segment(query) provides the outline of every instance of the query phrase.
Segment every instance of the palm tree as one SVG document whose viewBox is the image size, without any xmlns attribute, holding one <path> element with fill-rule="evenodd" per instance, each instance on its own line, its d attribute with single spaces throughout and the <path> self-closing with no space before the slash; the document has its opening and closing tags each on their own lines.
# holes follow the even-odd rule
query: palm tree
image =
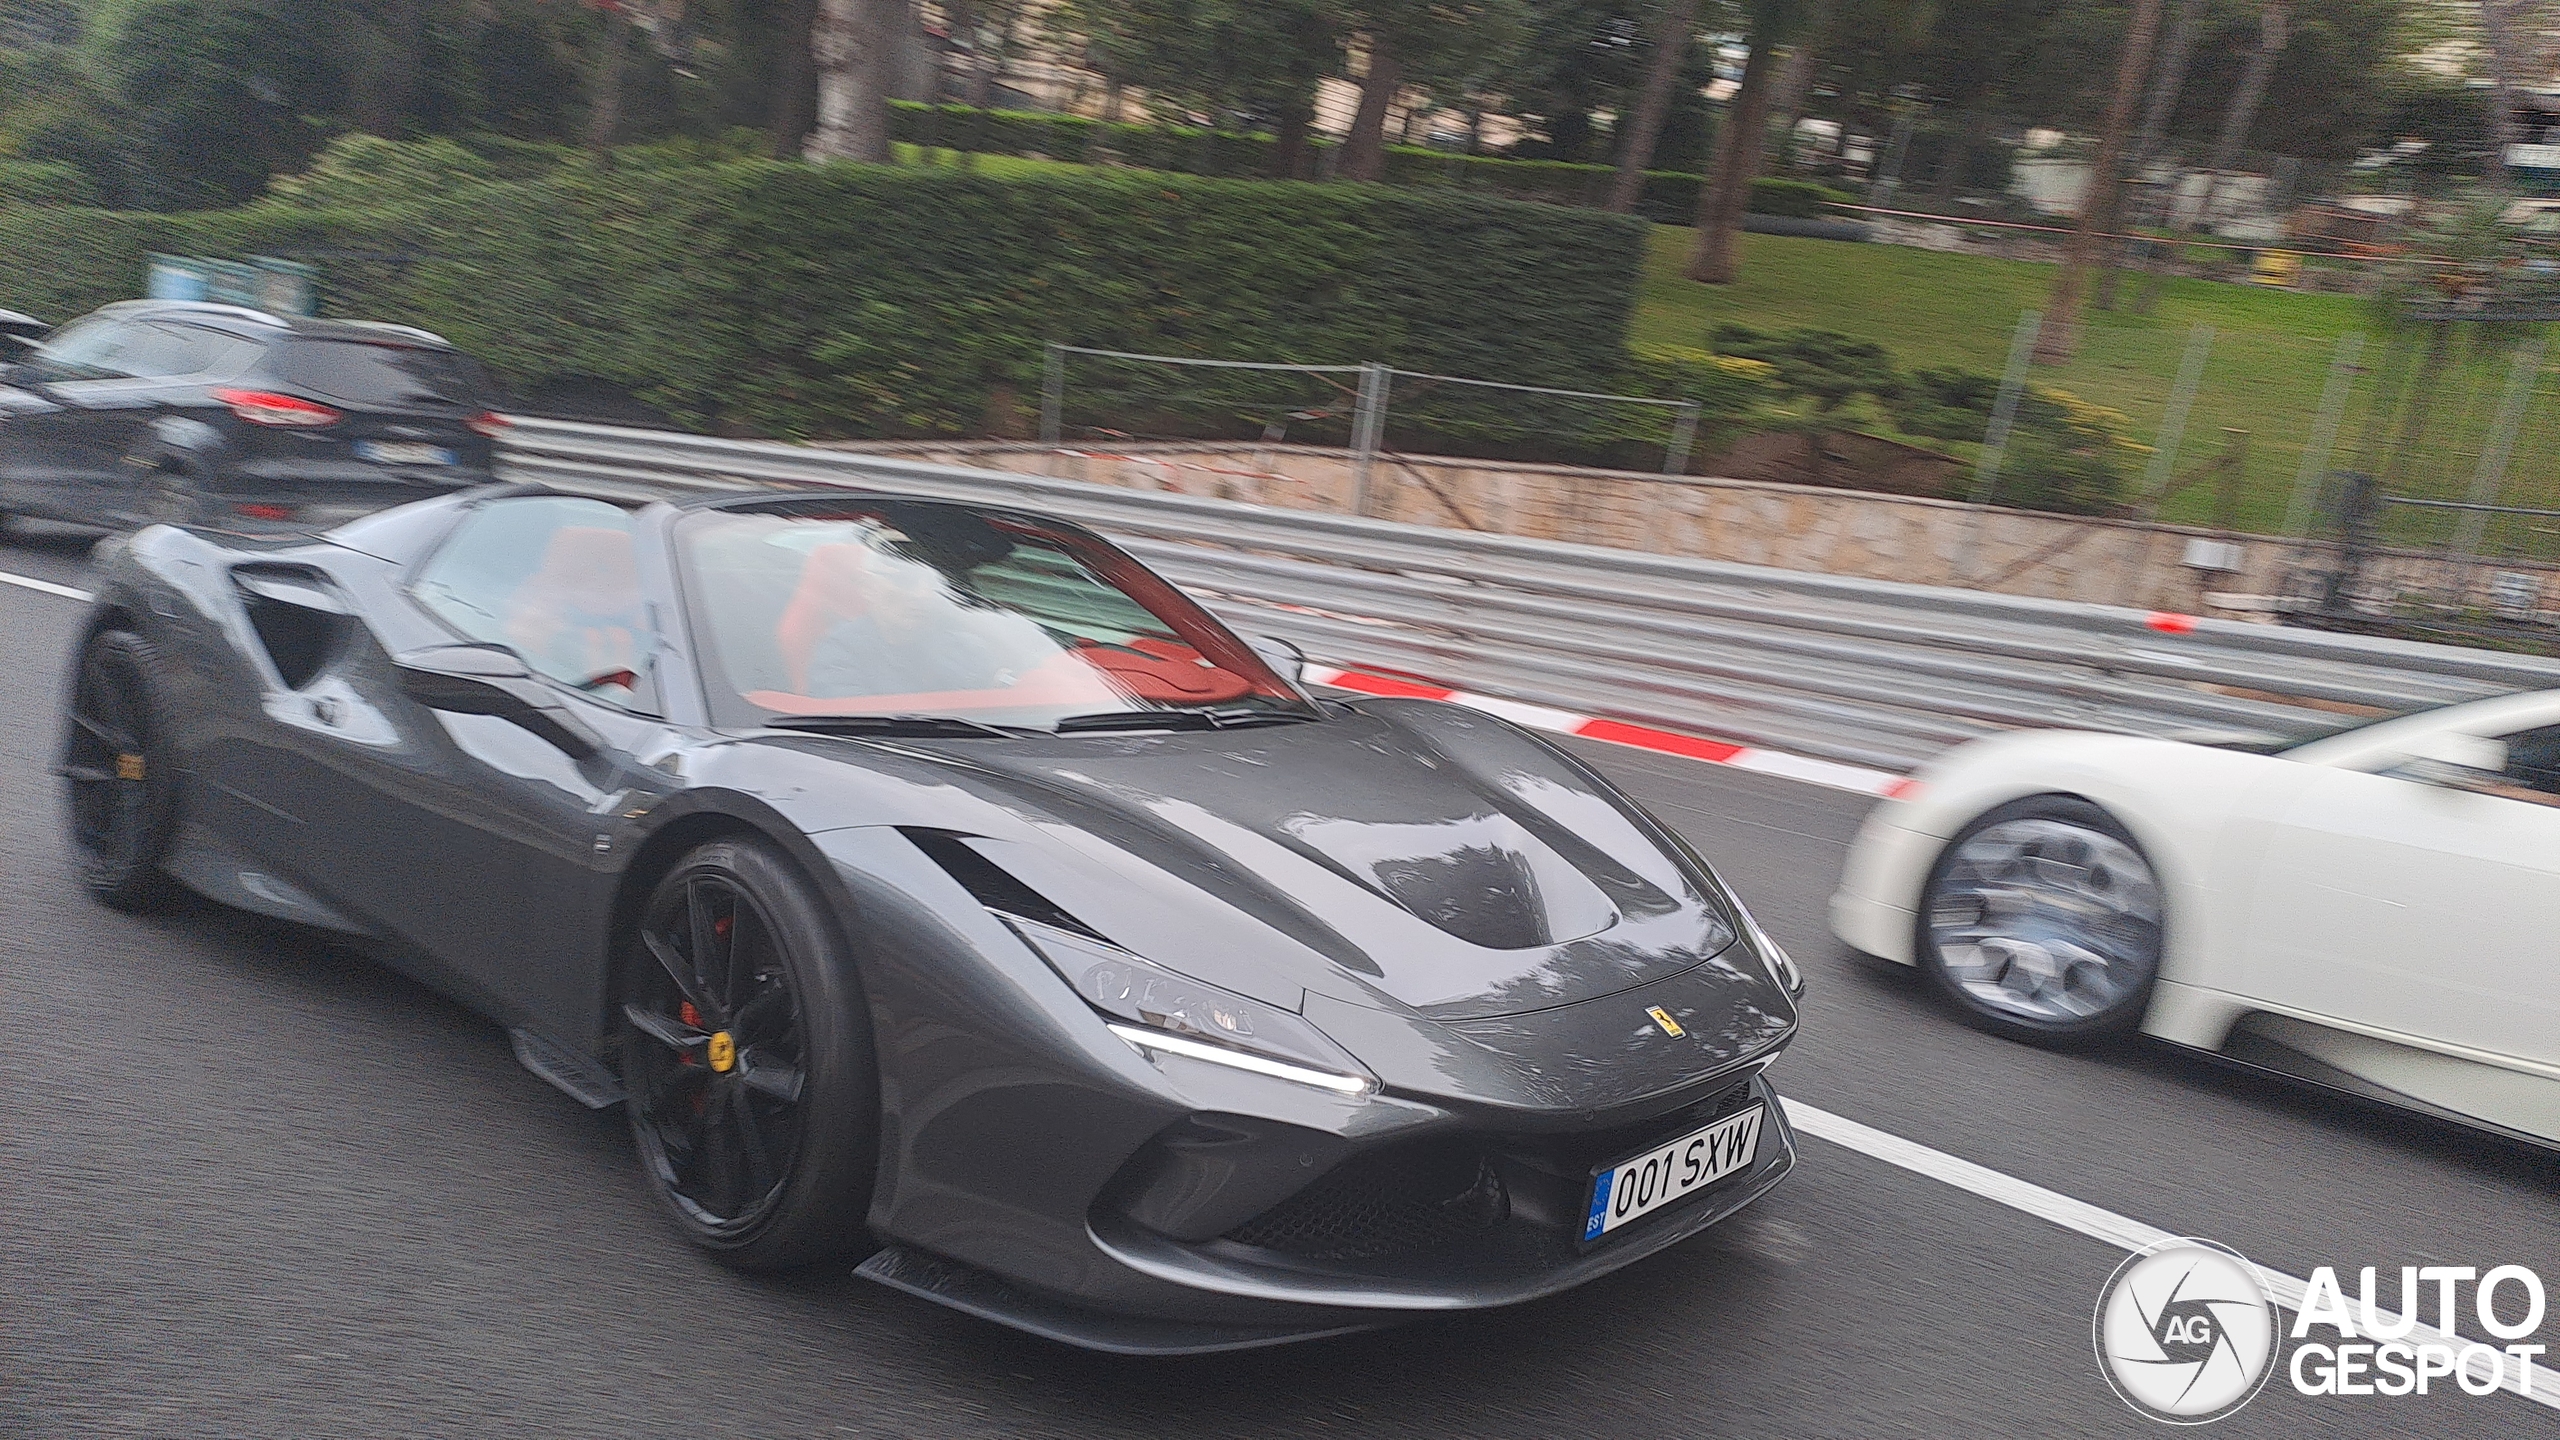
<svg viewBox="0 0 2560 1440">
<path fill-rule="evenodd" d="M 820 82 L 817 121 L 805 152 L 811 160 L 843 159 L 882 164 L 891 158 L 888 130 L 888 103 L 895 43 L 910 16 L 908 0 L 821 0 L 810 43 Z"/>
<path fill-rule="evenodd" d="M 1749 0 L 1749 52 L 1741 82 L 1727 112 L 1709 183 L 1702 187 L 1698 218 L 1684 272 L 1688 279 L 1713 284 L 1731 283 L 1739 273 L 1739 236 L 1753 181 L 1758 177 L 1765 151 L 1771 80 L 1778 52 L 1811 24 L 1815 6 L 1807 0 Z"/>
<path fill-rule="evenodd" d="M 2081 297 L 2089 268 L 2115 216 L 2119 186 L 2119 168 L 2126 135 L 2156 39 L 2161 9 L 2160 0 L 2136 0 L 2104 129 L 2081 204 L 2077 224 L 2038 333 L 2032 358 L 2039 364 L 2066 364 L 2076 353 Z"/>
<path fill-rule="evenodd" d="M 1606 208 L 1614 213 L 1631 213 L 1668 112 L 1672 92 L 1694 34 L 1696 0 L 1668 0 L 1656 33 L 1642 91 L 1621 153 Z"/>
</svg>

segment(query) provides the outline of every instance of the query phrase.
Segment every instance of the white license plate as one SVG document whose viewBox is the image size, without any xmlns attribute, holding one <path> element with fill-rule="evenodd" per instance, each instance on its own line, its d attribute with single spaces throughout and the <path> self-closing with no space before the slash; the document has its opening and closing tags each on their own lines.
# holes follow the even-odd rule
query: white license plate
<svg viewBox="0 0 2560 1440">
<path fill-rule="evenodd" d="M 449 466 L 455 463 L 455 452 L 448 448 L 424 443 L 402 442 L 358 441 L 355 448 L 360 457 L 382 464 L 416 466 Z"/>
<path fill-rule="evenodd" d="M 1587 1213 L 1585 1240 L 1593 1240 L 1631 1221 L 1751 1166 L 1766 1110 L 1758 1104 L 1597 1173 Z"/>
</svg>

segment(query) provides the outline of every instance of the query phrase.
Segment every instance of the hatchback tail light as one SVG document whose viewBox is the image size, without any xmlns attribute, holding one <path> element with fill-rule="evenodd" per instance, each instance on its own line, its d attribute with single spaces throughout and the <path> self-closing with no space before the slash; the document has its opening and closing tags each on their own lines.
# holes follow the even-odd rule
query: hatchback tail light
<svg viewBox="0 0 2560 1440">
<path fill-rule="evenodd" d="M 234 512 L 246 519 L 275 522 L 288 521 L 294 517 L 295 509 L 292 505 L 260 502 L 245 502 L 234 504 Z"/>
<path fill-rule="evenodd" d="M 480 435 L 490 438 L 499 438 L 513 423 L 507 418 L 494 412 L 484 411 L 466 421 L 468 428 Z"/>
<path fill-rule="evenodd" d="M 338 410 L 296 397 L 270 392 L 226 388 L 212 391 L 213 398 L 229 407 L 235 416 L 245 422 L 263 426 L 287 428 L 317 428 L 336 424 L 342 417 Z"/>
</svg>

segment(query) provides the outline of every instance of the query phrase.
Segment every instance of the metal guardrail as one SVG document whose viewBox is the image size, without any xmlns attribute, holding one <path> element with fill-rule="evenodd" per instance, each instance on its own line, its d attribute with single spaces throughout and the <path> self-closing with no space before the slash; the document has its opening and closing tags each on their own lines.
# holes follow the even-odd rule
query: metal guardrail
<svg viewBox="0 0 2560 1440">
<path fill-rule="evenodd" d="M 1288 637 L 1329 664 L 1408 673 L 1468 690 L 1856 763 L 1903 768 L 1963 739 L 2011 728 L 2070 727 L 2157 734 L 2203 731 L 2261 740 L 2309 733 L 2350 715 L 2447 703 L 2521 689 L 2560 687 L 2560 661 L 2207 619 L 2165 634 L 2139 611 L 1808 573 L 1367 519 L 795 446 L 526 419 L 512 426 L 500 460 L 504 475 L 607 491 L 675 482 L 722 487 L 854 486 L 1039 509 L 1107 532 L 1244 629 Z"/>
</svg>

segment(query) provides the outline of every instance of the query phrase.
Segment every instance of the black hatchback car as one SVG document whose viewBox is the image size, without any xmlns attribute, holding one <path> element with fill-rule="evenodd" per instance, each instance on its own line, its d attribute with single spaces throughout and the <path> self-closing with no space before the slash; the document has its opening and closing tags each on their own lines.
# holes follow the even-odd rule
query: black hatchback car
<svg viewBox="0 0 2560 1440">
<path fill-rule="evenodd" d="M 176 301 L 114 303 L 57 329 L 0 372 L 0 520 L 18 514 L 115 528 L 161 520 L 239 530 L 321 530 L 374 510 L 491 479 L 496 394 L 482 367 L 434 334 L 395 325 L 278 316 L 237 306 Z"/>
</svg>

